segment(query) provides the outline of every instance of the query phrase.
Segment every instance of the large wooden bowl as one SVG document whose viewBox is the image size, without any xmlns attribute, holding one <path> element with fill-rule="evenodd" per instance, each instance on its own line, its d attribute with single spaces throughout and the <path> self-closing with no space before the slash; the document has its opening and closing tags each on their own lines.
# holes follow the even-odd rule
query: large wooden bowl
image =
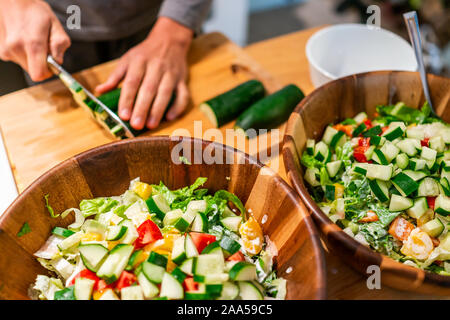
<svg viewBox="0 0 450 320">
<path fill-rule="evenodd" d="M 23 192 L 4 214 L 0 221 L 0 299 L 28 299 L 27 290 L 34 281 L 37 274 L 47 274 L 32 255 L 44 244 L 54 226 L 65 226 L 73 222 L 73 217 L 61 218 L 52 218 L 44 206 L 44 195 L 50 194 L 50 203 L 56 212 L 61 212 L 67 208 L 76 207 L 82 199 L 104 196 L 121 195 L 128 187 L 130 180 L 139 176 L 143 182 L 158 183 L 162 181 L 170 188 L 179 188 L 193 183 L 197 177 L 208 177 L 205 187 L 214 192 L 220 189 L 225 189 L 237 195 L 260 223 L 262 218 L 267 215 L 265 223 L 261 224 L 264 232 L 275 244 L 278 249 L 276 263 L 278 274 L 288 280 L 287 299 L 326 299 L 326 273 L 324 257 L 318 233 L 307 210 L 302 204 L 298 195 L 277 174 L 237 150 L 219 144 L 188 138 L 159 137 L 134 139 L 110 144 L 96 148 L 69 159 L 54 168 L 42 176 Z M 190 152 L 192 165 L 176 164 L 171 161 L 171 153 L 175 146 L 183 146 Z M 194 152 L 198 157 L 206 147 L 226 163 L 236 164 L 195 164 Z M 31 226 L 31 232 L 21 237 L 15 236 L 26 221 Z"/>
<path fill-rule="evenodd" d="M 321 139 L 324 129 L 328 124 L 354 116 L 363 110 L 372 118 L 377 105 L 401 101 L 414 108 L 422 106 L 424 102 L 424 97 L 418 72 L 399 72 L 383 71 L 354 75 L 333 81 L 319 88 L 305 98 L 297 107 L 289 119 L 285 133 L 283 149 L 283 158 L 288 177 L 308 208 L 312 213 L 314 220 L 321 230 L 321 234 L 329 249 L 333 251 L 346 262 L 364 275 L 371 275 L 373 271 L 368 274 L 367 269 L 371 264 L 380 266 L 382 284 L 402 290 L 410 290 L 419 292 L 446 295 L 450 295 L 450 277 L 441 276 L 399 263 L 364 246 L 345 233 L 324 214 L 309 195 L 303 179 L 304 172 L 300 162 L 307 138 Z M 438 114 L 446 121 L 450 121 L 450 79 L 429 75 L 428 79 L 433 105 Z"/>
</svg>

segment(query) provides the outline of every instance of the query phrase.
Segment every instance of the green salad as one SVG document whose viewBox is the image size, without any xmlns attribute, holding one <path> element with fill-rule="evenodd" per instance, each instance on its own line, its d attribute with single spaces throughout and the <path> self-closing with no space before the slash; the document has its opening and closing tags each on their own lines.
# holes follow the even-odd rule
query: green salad
<svg viewBox="0 0 450 320">
<path fill-rule="evenodd" d="M 448 232 L 450 220 L 450 126 L 432 113 L 427 103 L 420 109 L 413 109 L 400 102 L 394 105 L 385 105 L 377 107 L 374 119 L 370 120 L 365 112 L 336 124 L 330 124 L 325 130 L 321 141 L 308 139 L 300 162 L 306 168 L 304 177 L 311 195 L 323 212 L 349 235 L 361 243 L 402 263 L 444 275 L 450 275 L 450 233 Z"/>
<path fill-rule="evenodd" d="M 131 181 L 129 189 L 121 196 L 96 198 L 81 201 L 79 208 L 71 208 L 62 213 L 62 217 L 75 212 L 75 222 L 66 228 L 55 227 L 46 243 L 35 255 L 41 264 L 50 271 L 48 275 L 38 275 L 32 289 L 32 297 L 45 300 L 92 300 L 197 299 L 233 299 L 254 300 L 274 298 L 285 299 L 286 281 L 276 276 L 273 259 L 277 254 L 276 248 L 268 237 L 264 237 L 261 227 L 254 217 L 250 216 L 237 196 L 222 189 L 212 195 L 200 187 L 206 182 L 206 178 L 198 178 L 193 185 L 176 190 L 169 190 L 164 184 L 150 185 L 137 179 Z"/>
</svg>

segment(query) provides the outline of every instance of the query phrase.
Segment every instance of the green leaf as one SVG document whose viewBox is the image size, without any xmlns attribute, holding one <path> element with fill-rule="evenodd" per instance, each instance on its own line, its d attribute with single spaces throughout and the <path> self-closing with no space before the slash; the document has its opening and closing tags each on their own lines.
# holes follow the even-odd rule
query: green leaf
<svg viewBox="0 0 450 320">
<path fill-rule="evenodd" d="M 306 151 L 304 151 L 302 156 L 301 158 L 301 162 L 305 167 L 310 168 L 320 168 L 324 167 L 324 163 L 314 158 L 314 156 L 312 156 L 306 153 Z"/>
<path fill-rule="evenodd" d="M 53 209 L 49 204 L 48 197 L 49 199 L 49 194 L 46 194 L 44 197 L 45 201 L 45 205 L 52 218 L 56 218 L 60 216 L 60 214 L 55 214 Z"/>
<path fill-rule="evenodd" d="M 22 226 L 19 232 L 17 233 L 17 237 L 21 237 L 26 234 L 32 231 L 31 230 L 31 229 L 28 223 L 26 221 Z"/>
</svg>

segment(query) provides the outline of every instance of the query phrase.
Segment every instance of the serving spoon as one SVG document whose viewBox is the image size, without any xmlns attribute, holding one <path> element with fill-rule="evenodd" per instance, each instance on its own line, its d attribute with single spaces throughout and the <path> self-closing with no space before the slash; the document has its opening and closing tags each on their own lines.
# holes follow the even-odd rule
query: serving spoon
<svg viewBox="0 0 450 320">
<path fill-rule="evenodd" d="M 437 115 L 433 107 L 429 90 L 424 63 L 423 61 L 422 48 L 418 19 L 416 11 L 412 11 L 403 14 L 404 19 L 406 24 L 410 40 L 413 47 L 418 65 L 421 81 L 424 92 L 425 97 L 430 107 L 433 114 L 437 117 Z"/>
</svg>

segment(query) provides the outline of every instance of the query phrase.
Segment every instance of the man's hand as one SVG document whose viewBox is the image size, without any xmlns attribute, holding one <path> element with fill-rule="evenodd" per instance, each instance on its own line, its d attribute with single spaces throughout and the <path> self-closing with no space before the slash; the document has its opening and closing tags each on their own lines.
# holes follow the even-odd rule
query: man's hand
<svg viewBox="0 0 450 320">
<path fill-rule="evenodd" d="M 106 82 L 95 89 L 100 93 L 104 93 L 116 87 L 122 79 L 124 80 L 119 103 L 119 115 L 122 119 L 127 121 L 131 119 L 130 124 L 134 129 L 141 130 L 145 126 L 150 129 L 156 128 L 159 124 L 170 101 L 172 94 L 176 93 L 176 99 L 167 114 L 167 120 L 173 120 L 185 110 L 189 99 L 189 93 L 186 83 L 188 73 L 186 56 L 193 37 L 192 30 L 168 18 L 160 17 L 146 40 L 130 50 L 119 60 L 117 67 Z"/>
<path fill-rule="evenodd" d="M 48 4 L 41 0 L 0 0 L 0 59 L 7 61 L 12 61 L 18 64 L 27 71 L 33 81 L 42 81 L 52 75 L 47 66 L 46 58 L 49 53 L 53 56 L 58 63 L 62 63 L 63 59 L 64 53 L 70 45 L 70 39 Z"/>
</svg>

